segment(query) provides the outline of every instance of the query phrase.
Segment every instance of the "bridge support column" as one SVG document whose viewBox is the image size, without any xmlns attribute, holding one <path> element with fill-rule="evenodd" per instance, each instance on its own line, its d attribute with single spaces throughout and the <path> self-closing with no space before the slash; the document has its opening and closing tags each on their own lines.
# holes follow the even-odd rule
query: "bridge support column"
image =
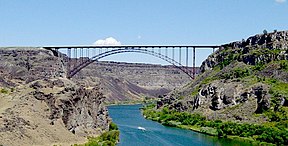
<svg viewBox="0 0 288 146">
<path fill-rule="evenodd" d="M 68 72 L 67 77 L 68 78 L 70 78 L 71 62 L 71 48 L 67 48 L 68 61 L 67 64 L 67 74 Z"/>
<path fill-rule="evenodd" d="M 192 76 L 194 80 L 195 78 L 196 71 L 195 68 L 195 54 L 196 50 L 195 52 L 195 47 L 193 47 L 193 75 Z"/>
<path fill-rule="evenodd" d="M 189 57 L 188 54 L 188 47 L 186 47 L 186 68 L 188 71 L 188 62 L 189 58 L 187 57 Z"/>
<path fill-rule="evenodd" d="M 181 47 L 179 47 L 179 62 L 181 65 Z"/>
</svg>

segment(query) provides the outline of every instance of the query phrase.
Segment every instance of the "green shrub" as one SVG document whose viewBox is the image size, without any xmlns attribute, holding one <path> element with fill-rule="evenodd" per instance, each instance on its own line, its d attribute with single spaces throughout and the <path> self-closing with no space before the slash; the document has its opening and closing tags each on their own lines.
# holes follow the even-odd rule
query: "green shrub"
<svg viewBox="0 0 288 146">
<path fill-rule="evenodd" d="M 88 137 L 88 142 L 84 144 L 74 144 L 74 146 L 116 146 L 116 145 L 119 140 L 119 134 L 120 134 L 118 130 L 111 130 L 113 131 L 109 131 L 104 133 L 98 137 Z"/>
<path fill-rule="evenodd" d="M 283 70 L 287 70 L 288 72 L 288 61 L 286 60 L 282 61 L 280 63 L 280 69 Z"/>
<path fill-rule="evenodd" d="M 109 125 L 109 131 L 116 130 L 118 130 L 118 126 L 114 123 L 112 121 Z"/>
<path fill-rule="evenodd" d="M 113 131 L 109 131 L 102 134 L 99 139 L 101 140 L 99 141 L 108 141 L 112 142 L 116 144 L 119 138 L 119 134 L 120 134 L 118 130 L 111 130 Z"/>
<path fill-rule="evenodd" d="M 254 66 L 252 67 L 253 71 L 261 71 L 267 66 L 263 63 L 262 62 L 258 63 Z"/>
<path fill-rule="evenodd" d="M 239 78 L 243 78 L 251 75 L 251 73 L 250 69 L 246 68 L 236 68 L 230 72 L 222 74 L 223 75 L 220 75 L 222 79 L 228 79 Z"/>
<path fill-rule="evenodd" d="M 10 92 L 6 89 L 2 88 L 0 91 L 0 93 L 7 94 Z"/>
</svg>

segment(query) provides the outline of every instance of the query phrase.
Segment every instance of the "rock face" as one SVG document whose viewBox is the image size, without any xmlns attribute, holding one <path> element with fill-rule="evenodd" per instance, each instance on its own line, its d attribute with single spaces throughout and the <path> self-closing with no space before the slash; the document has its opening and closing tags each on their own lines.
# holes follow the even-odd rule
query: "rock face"
<svg viewBox="0 0 288 146">
<path fill-rule="evenodd" d="M 202 64 L 200 68 L 201 72 L 194 82 L 183 88 L 169 94 L 157 102 L 157 108 L 161 108 L 165 106 L 180 111 L 185 111 L 202 114 L 210 119 L 235 120 L 254 123 L 268 121 L 267 117 L 263 116 L 262 112 L 269 110 L 277 111 L 282 106 L 287 106 L 285 104 L 288 98 L 288 90 L 285 89 L 288 85 L 288 31 L 280 31 L 282 32 L 277 32 L 253 36 L 241 42 L 235 42 L 221 46 L 221 48 L 207 58 Z M 254 116 L 255 112 L 257 114 L 262 114 L 262 116 Z"/>
<path fill-rule="evenodd" d="M 82 136 L 86 136 L 98 134 L 102 131 L 97 131 L 97 128 L 103 131 L 108 130 L 108 123 L 110 122 L 107 109 L 103 104 L 105 98 L 101 92 L 100 92 L 98 87 L 90 88 L 92 89 L 87 89 L 83 87 L 74 87 L 70 85 L 64 85 L 64 82 L 58 79 L 51 82 L 47 81 L 43 83 L 38 83 L 41 81 L 37 81 L 30 86 L 36 87 L 35 85 L 43 84 L 47 83 L 44 85 L 45 89 L 41 88 L 37 88 L 36 90 L 30 93 L 38 100 L 43 101 L 47 104 L 48 108 L 49 106 L 50 114 L 49 118 L 51 121 L 52 126 L 56 120 L 62 120 L 66 128 L 73 133 Z M 59 92 L 55 93 L 43 93 L 49 88 L 62 88 Z M 54 82 L 58 83 L 58 86 L 53 84 Z"/>
<path fill-rule="evenodd" d="M 7 145 L 33 145 L 51 145 L 56 144 L 65 145 L 69 145 L 77 143 L 82 143 L 86 141 L 85 137 L 89 136 L 98 135 L 107 130 L 108 130 L 110 121 L 107 110 L 104 104 L 104 97 L 97 86 L 89 87 L 83 87 L 78 85 L 74 82 L 65 78 L 66 72 L 65 66 L 66 61 L 59 58 L 49 51 L 39 48 L 0 48 L 0 87 L 1 91 L 0 96 L 0 144 Z"/>
<path fill-rule="evenodd" d="M 241 42 L 235 42 L 225 45 L 223 45 L 224 49 L 225 47 L 242 48 L 249 47 L 253 46 L 257 48 L 262 48 L 275 49 L 279 49 L 283 50 L 288 48 L 288 31 L 278 31 L 270 33 L 264 34 L 260 34 L 253 36 L 249 37 L 246 41 L 244 40 Z"/>
<path fill-rule="evenodd" d="M 9 87 L 10 86 L 16 86 L 20 84 L 24 84 L 29 83 L 35 80 L 46 78 L 65 77 L 66 73 L 65 62 L 59 58 L 55 57 L 50 51 L 44 49 L 38 48 L 15 48 L 11 47 L 7 48 L 3 47 L 0 50 L 0 85 Z"/>
<path fill-rule="evenodd" d="M 287 49 L 288 47 L 288 31 L 279 31 L 281 32 L 276 32 L 272 33 L 257 35 L 250 37 L 246 40 L 244 40 L 241 42 L 233 42 L 229 44 L 224 45 L 218 50 L 213 54 L 209 56 L 206 60 L 202 62 L 200 69 L 201 72 L 205 72 L 206 70 L 210 70 L 213 68 L 218 64 L 228 59 L 233 59 L 251 65 L 255 65 L 260 63 L 264 64 L 277 60 L 288 60 L 288 53 Z M 228 48 L 233 48 L 232 51 L 226 51 L 224 50 L 228 50 Z M 259 51 L 259 49 L 262 49 L 266 51 Z M 238 56 L 233 56 L 233 54 L 238 54 Z"/>
</svg>

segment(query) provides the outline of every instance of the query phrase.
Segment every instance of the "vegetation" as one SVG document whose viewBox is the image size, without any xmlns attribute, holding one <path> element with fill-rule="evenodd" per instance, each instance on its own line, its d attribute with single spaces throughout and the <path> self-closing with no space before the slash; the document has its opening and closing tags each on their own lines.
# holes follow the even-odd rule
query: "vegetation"
<svg viewBox="0 0 288 146">
<path fill-rule="evenodd" d="M 74 146 L 116 146 L 116 145 L 119 140 L 119 133 L 120 135 L 117 125 L 111 122 L 109 126 L 109 131 L 104 133 L 98 137 L 88 137 L 88 142 L 84 144 L 74 144 Z"/>
<path fill-rule="evenodd" d="M 11 92 L 14 92 L 16 90 L 13 88 L 8 89 L 6 88 L 0 88 L 0 95 L 2 93 L 3 94 L 7 94 Z"/>
<path fill-rule="evenodd" d="M 114 123 L 112 121 L 109 125 L 109 131 L 116 130 L 118 130 L 118 126 Z"/>
<path fill-rule="evenodd" d="M 283 128 L 283 125 L 276 126 L 266 125 L 261 125 L 242 123 L 228 122 L 224 122 L 220 120 L 208 120 L 204 117 L 199 114 L 191 114 L 186 112 L 182 112 L 172 111 L 165 107 L 160 111 L 153 110 L 153 106 L 150 106 L 143 108 L 143 113 L 146 118 L 149 119 L 160 122 L 164 125 L 178 127 L 188 127 L 199 132 L 205 133 L 216 136 L 221 137 L 236 136 L 248 138 L 255 141 L 262 142 L 273 143 L 279 145 L 288 145 L 288 135 L 287 124 L 285 128 Z"/>
<path fill-rule="evenodd" d="M 249 68 L 236 68 L 234 69 L 230 72 L 226 73 L 222 75 L 221 76 L 222 79 L 228 79 L 239 78 L 243 78 L 248 76 L 251 75 L 251 72 Z"/>
<path fill-rule="evenodd" d="M 0 90 L 0 93 L 4 94 L 8 94 L 9 92 L 7 89 L 3 88 Z"/>
<path fill-rule="evenodd" d="M 288 60 L 284 60 L 280 61 L 280 69 L 283 70 L 288 71 Z"/>
</svg>

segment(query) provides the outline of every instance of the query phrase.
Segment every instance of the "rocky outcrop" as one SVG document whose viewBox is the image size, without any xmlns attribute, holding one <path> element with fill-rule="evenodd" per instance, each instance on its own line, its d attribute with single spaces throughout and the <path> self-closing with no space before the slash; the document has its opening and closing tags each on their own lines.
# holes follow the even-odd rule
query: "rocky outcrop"
<svg viewBox="0 0 288 146">
<path fill-rule="evenodd" d="M 39 79 L 47 78 L 64 77 L 66 76 L 65 61 L 59 58 L 54 56 L 52 52 L 41 48 L 32 47 L 28 48 L 22 47 L 15 48 L 11 47 L 0 47 L 0 86 L 5 86 L 7 87 L 12 86 L 16 86 L 22 84 L 26 84 Z"/>
<path fill-rule="evenodd" d="M 110 120 L 107 109 L 103 102 L 105 98 L 98 87 L 89 88 L 78 86 L 71 81 L 65 78 L 55 78 L 53 79 L 46 79 L 34 81 L 26 86 L 17 87 L 14 92 L 6 95 L 3 97 L 0 93 L 0 143 L 6 145 L 17 145 L 20 143 L 23 145 L 53 145 L 54 143 L 58 145 L 68 145 L 85 142 L 85 137 L 92 136 L 96 136 L 109 129 Z"/>
<path fill-rule="evenodd" d="M 51 121 L 52 126 L 56 120 L 62 120 L 66 128 L 73 133 L 77 134 L 81 136 L 86 136 L 90 135 L 97 134 L 102 131 L 97 131 L 100 129 L 104 131 L 109 129 L 108 124 L 110 121 L 108 114 L 107 108 L 103 104 L 105 98 L 101 92 L 100 92 L 98 87 L 90 88 L 92 89 L 87 89 L 83 87 L 78 87 L 70 86 L 66 84 L 65 87 L 64 86 L 64 82 L 60 80 L 53 80 L 55 81 L 46 82 L 46 85 L 40 85 L 47 90 L 47 86 L 52 89 L 55 88 L 64 87 L 63 90 L 61 90 L 56 93 L 44 93 L 43 88 L 38 89 L 30 93 L 38 100 L 44 101 L 49 108 L 50 114 L 49 118 Z M 39 80 L 30 86 L 36 87 L 35 86 L 39 86 Z"/>
<path fill-rule="evenodd" d="M 258 48 L 259 48 L 278 49 L 283 50 L 288 48 L 288 31 L 275 31 L 271 33 L 261 34 L 260 34 L 253 36 L 252 36 L 245 40 L 234 42 L 233 42 L 229 44 L 223 45 L 223 48 L 227 47 L 238 48 L 252 47 L 251 46 Z"/>
<path fill-rule="evenodd" d="M 234 60 L 240 61 L 250 65 L 262 64 L 266 64 L 272 61 L 279 60 L 288 60 L 288 31 L 280 31 L 266 34 L 256 35 L 248 38 L 248 39 L 241 42 L 235 42 L 223 45 L 214 53 L 209 56 L 206 60 L 202 62 L 200 69 L 201 73 L 207 70 L 210 70 L 220 63 L 224 61 L 224 62 L 228 62 Z M 262 49 L 265 51 L 260 51 L 257 49 Z"/>
</svg>

